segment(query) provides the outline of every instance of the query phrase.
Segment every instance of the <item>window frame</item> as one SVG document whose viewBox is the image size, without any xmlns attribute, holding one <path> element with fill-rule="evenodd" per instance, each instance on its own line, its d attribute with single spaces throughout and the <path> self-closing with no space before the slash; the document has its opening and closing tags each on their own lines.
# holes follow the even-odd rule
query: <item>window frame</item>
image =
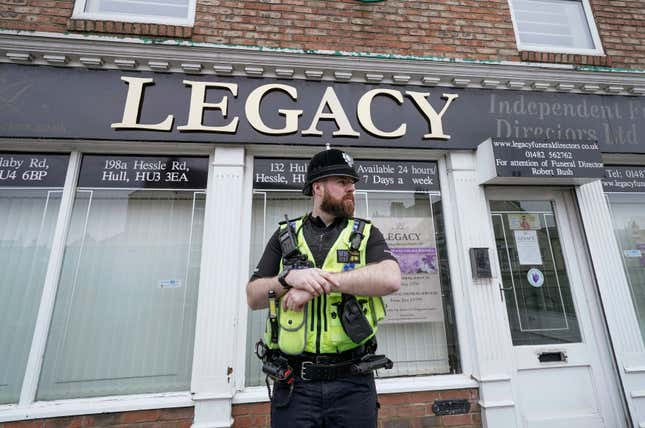
<svg viewBox="0 0 645 428">
<path fill-rule="evenodd" d="M 123 22 L 127 23 L 150 24 L 193 27 L 195 22 L 196 0 L 188 0 L 188 18 L 179 18 L 145 15 L 134 15 L 122 13 L 108 13 L 86 12 L 85 9 L 88 0 L 75 0 L 71 19 L 86 20 Z"/>
<path fill-rule="evenodd" d="M 71 214 L 74 203 L 81 163 L 83 155 L 100 154 L 118 154 L 148 156 L 181 155 L 186 156 L 203 156 L 209 158 L 209 166 L 212 162 L 212 154 L 218 146 L 187 145 L 183 147 L 163 148 L 148 145 L 144 143 L 125 146 L 118 144 L 107 144 L 99 149 L 93 144 L 80 143 L 70 147 L 34 144 L 27 147 L 5 149 L 5 151 L 32 153 L 65 154 L 69 156 L 62 196 L 51 247 L 43 289 L 39 304 L 38 313 L 18 402 L 0 405 L 0 423 L 34 419 L 156 409 L 187 407 L 194 407 L 196 402 L 191 391 L 195 374 L 191 375 L 191 385 L 188 390 L 137 394 L 114 395 L 41 401 L 35 400 L 42 369 L 42 359 L 49 333 L 58 286 L 58 277 L 62 267 L 67 234 L 71 220 Z M 213 197 L 209 194 L 212 190 L 207 183 L 206 198 Z M 192 356 L 193 364 L 198 357 L 193 348 Z M 210 232 L 204 231 L 204 236 Z"/>
<path fill-rule="evenodd" d="M 516 44 L 518 51 L 540 52 L 553 53 L 600 56 L 605 56 L 598 30 L 595 21 L 589 0 L 557 0 L 560 1 L 579 1 L 582 5 L 589 31 L 591 35 L 595 49 L 571 48 L 521 43 L 520 38 L 519 29 L 516 20 L 513 0 L 508 0 L 508 2 L 515 38 Z"/>
<path fill-rule="evenodd" d="M 424 391 L 433 391 L 479 387 L 479 382 L 473 377 L 474 349 L 465 327 L 467 323 L 467 303 L 464 298 L 462 274 L 459 266 L 458 255 L 459 247 L 456 228 L 452 222 L 446 221 L 444 225 L 449 256 L 448 260 L 457 334 L 461 367 L 461 373 L 379 378 L 375 378 L 377 393 L 383 394 Z M 235 373 L 235 392 L 232 403 L 237 404 L 269 402 L 266 386 L 245 386 L 247 349 L 247 340 L 246 336 L 248 312 L 245 287 L 240 287 L 238 314 L 238 331 L 245 333 L 237 335 L 235 364 L 238 368 Z M 437 161 L 444 219 L 453 218 L 454 210 L 449 201 L 450 192 L 445 152 L 437 151 L 427 151 L 423 153 L 413 150 L 369 149 L 351 147 L 349 150 L 355 159 Z M 251 209 L 253 196 L 253 162 L 255 157 L 277 157 L 284 156 L 284 152 L 277 149 L 249 147 L 245 159 L 244 195 L 241 238 L 244 243 L 240 268 L 240 278 L 248 278 L 248 268 L 250 260 Z M 319 151 L 319 148 L 293 147 L 288 157 L 298 157 L 309 158 Z"/>
</svg>

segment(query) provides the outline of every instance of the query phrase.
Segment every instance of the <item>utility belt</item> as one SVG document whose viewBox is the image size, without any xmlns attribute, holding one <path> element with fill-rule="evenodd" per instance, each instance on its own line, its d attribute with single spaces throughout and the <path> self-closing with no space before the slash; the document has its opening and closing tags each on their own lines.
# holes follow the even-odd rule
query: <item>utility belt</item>
<svg viewBox="0 0 645 428">
<path fill-rule="evenodd" d="M 382 368 L 389 369 L 393 368 L 393 362 L 384 355 L 377 355 L 373 353 L 376 349 L 376 342 L 373 338 L 367 344 L 339 354 L 315 354 L 305 353 L 295 356 L 285 354 L 278 350 L 270 350 L 261 339 L 256 345 L 256 354 L 263 362 L 262 370 L 266 375 L 266 382 L 269 393 L 269 398 L 273 400 L 269 383 L 269 379 L 289 385 L 290 389 L 289 395 L 286 401 L 282 403 L 275 403 L 276 406 L 281 407 L 288 404 L 295 380 L 299 378 L 303 381 L 331 381 L 341 378 L 367 374 Z"/>
<path fill-rule="evenodd" d="M 304 353 L 296 356 L 286 354 L 278 350 L 271 350 L 260 340 L 256 345 L 256 354 L 263 362 L 262 371 L 275 381 L 290 383 L 294 377 L 299 377 L 304 381 L 323 380 L 334 380 L 338 378 L 366 374 L 382 368 L 389 369 L 393 367 L 392 361 L 383 355 L 375 355 L 376 342 L 373 338 L 366 344 L 345 352 L 336 354 L 320 354 Z"/>
<path fill-rule="evenodd" d="M 313 360 L 295 361 L 292 366 L 295 373 L 304 381 L 331 381 L 340 378 L 368 374 L 375 370 L 382 368 L 390 369 L 393 365 L 392 361 L 383 355 L 365 354 L 363 357 L 334 363 L 324 363 Z"/>
</svg>

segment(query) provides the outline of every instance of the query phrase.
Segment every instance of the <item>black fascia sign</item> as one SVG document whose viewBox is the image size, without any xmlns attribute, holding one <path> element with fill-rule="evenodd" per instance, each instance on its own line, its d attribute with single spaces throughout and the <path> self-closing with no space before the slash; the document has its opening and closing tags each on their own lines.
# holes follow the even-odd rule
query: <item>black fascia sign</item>
<svg viewBox="0 0 645 428">
<path fill-rule="evenodd" d="M 69 155 L 65 154 L 52 154 L 36 153 L 32 154 L 18 153 L 4 153 L 0 152 L 0 187 L 17 187 L 62 188 L 64 185 L 66 172 L 69 159 Z"/>
<path fill-rule="evenodd" d="M 645 167 L 635 165 L 629 166 L 623 165 L 625 166 L 607 166 L 605 169 L 605 176 L 602 181 L 604 192 L 609 193 L 633 193 L 631 192 L 645 193 Z"/>
<path fill-rule="evenodd" d="M 437 163 L 433 161 L 394 161 L 372 160 L 355 160 L 353 166 L 359 176 L 359 180 L 356 184 L 356 189 L 360 191 L 402 191 L 425 192 L 440 191 L 438 170 Z M 253 173 L 253 188 L 257 190 L 268 190 L 299 191 L 304 187 L 309 159 L 261 158 L 255 158 Z"/>
<path fill-rule="evenodd" d="M 101 155 L 85 155 L 82 160 L 78 186 L 84 188 L 112 188 L 135 189 L 160 189 L 197 190 L 206 188 L 208 169 L 208 157 L 166 156 Z"/>
<path fill-rule="evenodd" d="M 516 139 L 499 139 L 489 138 L 477 147 L 477 159 L 480 184 L 575 185 L 583 184 L 603 178 L 605 174 L 601 153 L 596 141 L 555 141 Z"/>
<path fill-rule="evenodd" d="M 504 139 L 523 138 L 557 141 L 597 141 L 604 153 L 645 153 L 645 97 L 465 88 L 428 87 L 347 82 L 319 81 L 173 73 L 157 73 L 149 71 L 100 70 L 75 67 L 56 67 L 37 65 L 1 64 L 0 81 L 12 83 L 3 86 L 4 99 L 12 102 L 0 110 L 0 138 L 37 138 L 43 141 L 64 140 L 121 141 L 165 143 L 246 144 L 304 145 L 320 147 L 329 142 L 344 147 L 409 149 L 471 150 L 488 137 Z"/>
</svg>

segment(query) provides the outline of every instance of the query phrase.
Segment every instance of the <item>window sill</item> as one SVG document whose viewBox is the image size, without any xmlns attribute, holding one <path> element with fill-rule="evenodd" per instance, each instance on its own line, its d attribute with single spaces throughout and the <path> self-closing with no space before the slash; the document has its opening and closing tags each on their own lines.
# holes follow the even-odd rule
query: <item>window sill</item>
<svg viewBox="0 0 645 428">
<path fill-rule="evenodd" d="M 54 401 L 36 402 L 28 406 L 19 407 L 15 405 L 0 405 L 0 425 L 4 422 L 23 420 L 105 413 L 166 408 L 185 407 L 195 406 L 189 391 L 181 393 L 168 393 L 137 395 L 130 395 Z"/>
<path fill-rule="evenodd" d="M 445 375 L 391 378 L 376 379 L 377 392 L 380 394 L 390 394 L 408 392 L 433 391 L 472 388 L 476 388 L 480 385 L 475 379 L 463 374 L 456 375 Z M 233 404 L 240 404 L 262 402 L 269 402 L 266 386 L 259 386 L 257 387 L 249 387 L 236 393 L 233 398 Z"/>
<path fill-rule="evenodd" d="M 188 38 L 192 37 L 193 27 L 171 25 L 155 24 L 134 23 L 115 21 L 108 21 L 84 19 L 68 19 L 67 29 L 71 31 L 105 33 L 135 35 L 163 37 L 176 38 Z"/>
<path fill-rule="evenodd" d="M 567 54 L 563 53 L 539 52 L 535 51 L 520 51 L 520 57 L 522 61 L 529 62 L 540 62 L 562 64 L 589 65 L 611 67 L 611 60 L 608 56 L 600 55 Z"/>
</svg>

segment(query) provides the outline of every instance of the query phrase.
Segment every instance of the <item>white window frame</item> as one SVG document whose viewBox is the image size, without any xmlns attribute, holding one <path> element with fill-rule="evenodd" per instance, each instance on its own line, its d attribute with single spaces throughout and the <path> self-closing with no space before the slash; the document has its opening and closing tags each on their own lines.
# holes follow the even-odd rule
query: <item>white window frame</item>
<svg viewBox="0 0 645 428">
<path fill-rule="evenodd" d="M 18 403 L 0 405 L 0 423 L 24 420 L 118 412 L 186 407 L 195 407 L 192 391 L 182 391 L 106 396 L 45 401 L 36 401 L 36 395 L 42 367 L 42 363 L 54 308 L 59 276 L 62 266 L 66 242 L 83 154 L 129 154 L 147 156 L 176 155 L 199 156 L 209 156 L 215 151 L 215 146 L 187 145 L 175 148 L 132 144 L 123 145 L 116 143 L 98 147 L 94 144 L 80 143 L 71 149 L 54 143 L 44 144 L 35 142 L 31 145 L 22 145 L 16 152 L 24 151 L 28 153 L 43 152 L 61 154 L 70 154 L 60 207 L 55 227 L 41 299 L 23 382 Z M 206 199 L 213 196 L 208 194 L 212 189 L 206 188 Z M 0 143 L 10 143 L 10 140 L 0 139 Z M 197 357 L 193 352 L 193 365 Z M 204 236 L 209 232 L 204 229 Z"/>
<path fill-rule="evenodd" d="M 514 31 L 517 49 L 521 51 L 542 52 L 581 55 L 586 55 L 605 56 L 604 52 L 589 0 L 574 0 L 581 2 L 583 7 L 587 23 L 595 48 L 591 49 L 570 48 L 553 46 L 549 46 L 521 43 L 518 27 L 516 22 L 514 9 L 513 0 L 508 0 L 509 7 Z M 563 1 L 574 1 L 572 0 L 560 0 Z"/>
<path fill-rule="evenodd" d="M 460 359 L 462 374 L 442 374 L 422 376 L 410 376 L 376 379 L 377 393 L 382 394 L 409 392 L 449 390 L 480 387 L 478 381 L 472 376 L 473 366 L 471 341 L 466 331 L 467 305 L 464 297 L 463 284 L 457 255 L 459 251 L 455 227 L 449 220 L 444 223 L 449 258 L 450 274 Z M 245 372 L 247 353 L 247 317 L 249 309 L 247 305 L 245 287 L 240 287 L 238 315 L 238 331 L 236 349 L 235 393 L 232 403 L 237 404 L 269 402 L 266 386 L 245 387 Z M 248 152 L 245 161 L 245 169 L 243 214 L 241 218 L 241 224 L 247 226 L 242 229 L 241 238 L 244 245 L 240 262 L 240 278 L 249 278 L 251 214 L 253 175 L 253 158 L 258 157 L 284 157 L 284 149 L 256 149 Z M 422 155 L 419 151 L 400 149 L 374 149 L 348 148 L 356 159 L 364 159 L 437 161 L 438 167 L 441 197 L 447 200 L 449 189 L 446 162 L 442 152 L 425 151 Z M 288 157 L 302 157 L 309 158 L 319 151 L 319 147 L 313 148 L 291 147 Z M 443 208 L 445 218 L 453 218 L 453 209 L 449 203 L 444 203 Z"/>
<path fill-rule="evenodd" d="M 138 15 L 114 13 L 97 13 L 84 11 L 88 0 L 75 0 L 72 16 L 71 19 L 106 21 L 110 21 L 145 24 L 153 24 L 194 27 L 195 20 L 196 0 L 188 0 L 188 17 L 184 19 L 180 18 L 165 17 L 161 16 Z"/>
</svg>

